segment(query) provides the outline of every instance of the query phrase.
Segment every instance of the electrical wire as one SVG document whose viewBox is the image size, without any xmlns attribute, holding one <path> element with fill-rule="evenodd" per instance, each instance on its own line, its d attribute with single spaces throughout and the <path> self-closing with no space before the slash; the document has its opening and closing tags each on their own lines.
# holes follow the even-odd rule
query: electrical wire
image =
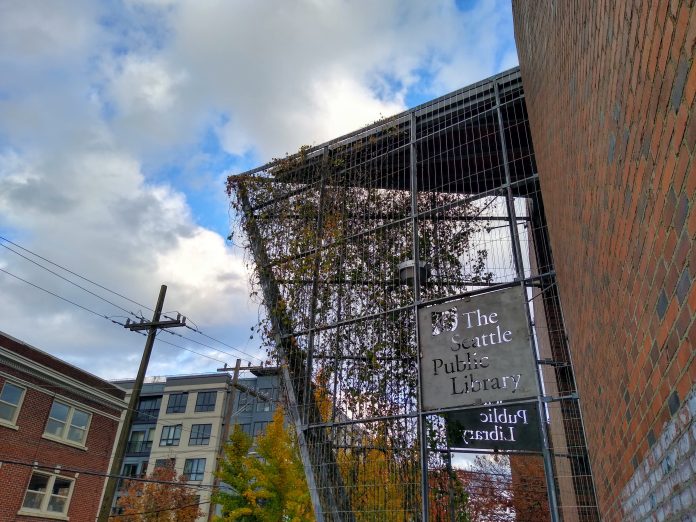
<svg viewBox="0 0 696 522">
<path fill-rule="evenodd" d="M 0 246 L 43 269 L 57 277 L 101 300 L 138 319 L 142 319 L 142 314 L 139 315 L 117 304 L 63 276 L 2 243 L 3 241 L 12 245 L 23 251 L 28 253 L 87 282 L 119 297 L 149 311 L 153 311 L 153 309 L 134 300 L 124 295 L 81 275 L 2 236 L 0 236 Z M 211 336 L 202 331 L 196 324 L 195 328 L 185 325 L 188 329 L 197 333 L 238 353 L 256 360 L 263 362 L 262 358 L 251 354 Z M 216 348 L 204 343 L 199 342 L 179 334 L 174 334 L 200 345 L 225 354 L 235 357 L 237 356 Z M 31 283 L 12 274 L 4 270 L 2 271 L 29 284 Z M 53 295 L 69 302 L 74 303 L 55 294 L 41 289 Z M 166 314 L 161 314 L 170 319 Z"/>
<path fill-rule="evenodd" d="M 43 464 L 36 462 L 30 462 L 18 460 L 0 454 L 0 463 L 6 464 L 48 470 L 56 470 L 60 465 L 60 471 L 66 471 L 72 473 L 76 473 L 88 475 L 136 481 L 137 482 L 161 484 L 168 485 L 183 485 L 187 487 L 201 489 L 212 489 L 219 487 L 211 484 L 191 484 L 187 483 L 183 484 L 179 482 L 142 478 L 125 475 L 116 475 L 100 471 L 93 470 L 85 468 L 78 468 L 70 466 L 65 466 L 57 464 Z"/>
<path fill-rule="evenodd" d="M 113 320 L 113 316 L 109 316 L 95 311 L 89 308 L 29 281 L 12 273 L 0 267 L 0 271 L 20 281 L 46 293 L 61 300 L 79 308 L 96 316 L 107 320 L 120 326 L 126 327 L 125 323 L 123 323 Z M 197 354 L 224 364 L 230 364 L 223 360 L 186 348 L 174 343 L 160 339 L 158 341 L 178 348 L 187 351 Z M 224 352 L 204 343 L 198 342 L 180 335 L 179 336 L 190 341 L 206 347 L 214 351 L 226 354 L 236 358 L 237 356 L 228 352 Z M 146 334 L 135 331 L 138 335 L 146 336 Z M 249 354 L 239 351 L 241 355 L 249 356 Z"/>
<path fill-rule="evenodd" d="M 210 501 L 201 501 L 196 503 L 172 508 L 164 508 L 156 510 L 144 511 L 134 513 L 126 515 L 121 514 L 117 514 L 109 515 L 108 518 L 117 518 L 129 517 L 138 515 L 142 515 L 158 513 L 169 511 L 176 511 L 188 508 L 190 507 L 199 506 L 210 503 Z"/>
<path fill-rule="evenodd" d="M 20 277 L 0 267 L 0 271 L 16 279 L 53 296 L 77 307 L 92 314 L 110 321 L 116 324 L 124 325 L 113 320 L 108 316 L 97 312 L 75 302 L 71 300 L 61 296 L 38 285 Z"/>
<path fill-rule="evenodd" d="M 11 244 L 20 249 L 32 255 L 77 277 L 113 294 L 150 311 L 153 311 L 153 309 L 129 298 L 96 282 L 50 260 L 0 235 L 0 241 L 4 241 Z"/>
<path fill-rule="evenodd" d="M 139 319 L 143 318 L 132 312 L 88 289 L 63 276 L 43 265 L 18 252 L 4 244 L 0 242 L 0 246 L 11 252 L 45 270 L 59 278 L 101 300 Z"/>
</svg>

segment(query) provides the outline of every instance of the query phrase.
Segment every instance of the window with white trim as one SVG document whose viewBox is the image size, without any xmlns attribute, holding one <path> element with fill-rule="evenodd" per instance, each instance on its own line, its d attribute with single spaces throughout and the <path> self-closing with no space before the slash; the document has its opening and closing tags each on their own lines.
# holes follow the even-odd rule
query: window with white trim
<svg viewBox="0 0 696 522">
<path fill-rule="evenodd" d="M 69 478 L 54 474 L 34 471 L 32 474 L 26 492 L 20 513 L 34 514 L 39 515 L 67 515 L 71 495 L 73 487 L 74 480 Z"/>
<path fill-rule="evenodd" d="M 54 399 L 45 430 L 44 435 L 70 443 L 85 445 L 90 422 L 91 418 L 91 414 L 78 408 Z"/>
<path fill-rule="evenodd" d="M 15 425 L 26 389 L 9 382 L 5 382 L 0 393 L 0 422 L 4 422 Z"/>
</svg>

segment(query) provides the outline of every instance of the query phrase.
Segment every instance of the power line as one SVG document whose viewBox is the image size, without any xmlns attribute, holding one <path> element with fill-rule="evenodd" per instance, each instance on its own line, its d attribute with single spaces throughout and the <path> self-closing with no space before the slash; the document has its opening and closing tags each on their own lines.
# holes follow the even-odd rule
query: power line
<svg viewBox="0 0 696 522">
<path fill-rule="evenodd" d="M 235 355 L 220 349 L 214 347 L 178 333 L 169 331 L 164 331 L 171 335 L 176 336 L 194 343 L 211 349 L 221 353 L 224 353 L 233 357 L 238 357 Z M 258 360 L 263 362 L 263 359 L 252 355 L 239 349 L 233 348 L 238 353 Z"/>
<path fill-rule="evenodd" d="M 20 281 L 57 298 L 79 308 L 96 316 L 107 320 L 120 326 L 125 326 L 125 324 L 111 319 L 115 316 L 109 316 L 100 313 L 51 291 L 18 276 L 0 267 L 0 271 Z M 158 341 L 178 348 L 187 351 L 191 352 L 218 362 L 226 363 L 228 362 L 181 346 L 158 338 Z M 199 344 L 217 352 L 224 353 L 233 357 L 238 356 L 217 349 L 209 345 L 181 336 L 180 337 Z M 251 355 L 241 351 L 237 351 L 243 355 L 249 356 Z M 141 335 L 146 335 L 141 332 L 135 332 Z"/>
<path fill-rule="evenodd" d="M 132 316 L 140 319 L 141 317 L 133 312 L 124 308 L 96 293 L 91 291 L 22 254 L 2 243 L 1 241 L 8 243 L 70 274 L 119 297 L 148 310 L 152 312 L 152 308 L 142 304 L 126 296 L 77 273 L 2 236 L 0 236 L 0 246 L 10 251 L 61 279 L 65 281 Z M 195 332 L 240 354 L 262 362 L 262 358 L 258 357 L 204 333 L 196 324 L 195 328 L 185 325 L 188 329 Z M 175 334 L 180 337 L 200 345 L 236 358 L 237 356 L 203 343 L 194 340 L 179 334 Z M 2 271 L 10 275 L 57 297 L 72 304 L 79 305 L 16 276 L 2 269 Z M 102 317 L 108 317 L 101 314 L 96 314 Z"/>
<path fill-rule="evenodd" d="M 116 324 L 122 324 L 112 320 L 110 317 L 99 313 L 75 302 L 59 295 L 40 286 L 18 276 L 0 267 L 0 271 L 8 275 L 33 287 L 64 301 L 77 307 L 92 314 L 110 321 Z"/>
<path fill-rule="evenodd" d="M 140 316 L 101 296 L 65 277 L 24 255 L 16 251 L 1 242 L 0 246 L 14 253 L 20 257 L 32 263 L 74 286 L 123 311 L 137 318 L 141 318 Z"/>
<path fill-rule="evenodd" d="M 139 515 L 151 514 L 164 512 L 169 511 L 173 511 L 185 509 L 189 507 L 199 506 L 210 503 L 210 501 L 201 501 L 196 503 L 172 508 L 165 508 L 156 510 L 144 511 L 134 513 L 126 515 L 120 514 L 109 515 L 108 518 L 114 518 L 129 517 Z"/>
<path fill-rule="evenodd" d="M 98 287 L 141 307 L 151 311 L 153 309 L 149 307 L 131 299 L 115 291 L 110 289 L 83 276 L 46 258 L 0 235 L 0 240 L 11 244 L 20 249 L 33 255 L 38 258 L 71 274 Z"/>
<path fill-rule="evenodd" d="M 41 464 L 37 462 L 29 462 L 17 460 L 0 455 L 0 463 L 41 469 L 52 470 L 59 468 L 63 471 L 88 475 L 136 481 L 146 483 L 153 483 L 173 486 L 178 485 L 189 488 L 208 489 L 213 489 L 219 487 L 211 484 L 193 484 L 136 477 L 124 475 L 115 475 L 104 472 L 81 468 L 77 468 L 69 466 L 65 466 L 58 464 Z"/>
</svg>

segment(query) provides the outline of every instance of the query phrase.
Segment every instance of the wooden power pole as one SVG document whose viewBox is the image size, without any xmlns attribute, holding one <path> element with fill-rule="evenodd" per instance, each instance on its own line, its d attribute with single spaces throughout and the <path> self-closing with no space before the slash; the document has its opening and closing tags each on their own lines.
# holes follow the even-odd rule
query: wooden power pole
<svg viewBox="0 0 696 522">
<path fill-rule="evenodd" d="M 107 482 L 97 522 L 107 522 L 110 515 L 120 473 L 134 415 L 137 409 L 140 395 L 157 331 L 166 328 L 185 326 L 185 319 L 178 316 L 176 320 L 159 321 L 162 312 L 167 286 L 162 284 L 151 322 L 144 322 L 134 323 L 127 321 L 125 327 L 133 331 L 147 330 L 147 338 L 138 373 L 132 389 L 129 404 L 124 417 L 109 476 Z"/>
</svg>

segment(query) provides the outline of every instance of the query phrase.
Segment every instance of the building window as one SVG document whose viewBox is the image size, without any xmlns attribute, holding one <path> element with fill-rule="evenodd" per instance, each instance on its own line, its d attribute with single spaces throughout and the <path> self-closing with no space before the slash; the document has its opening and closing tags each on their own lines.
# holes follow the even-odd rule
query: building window
<svg viewBox="0 0 696 522">
<path fill-rule="evenodd" d="M 239 396 L 238 406 L 239 412 L 251 412 L 253 407 L 251 398 L 247 392 L 241 392 Z"/>
<path fill-rule="evenodd" d="M 24 395 L 25 389 L 8 382 L 5 382 L 0 393 L 0 422 L 6 421 L 8 424 L 15 425 Z"/>
<path fill-rule="evenodd" d="M 197 458 L 195 459 L 186 459 L 185 462 L 183 474 L 187 481 L 198 481 L 203 480 L 206 459 L 202 458 Z"/>
<path fill-rule="evenodd" d="M 209 444 L 212 425 L 210 424 L 193 424 L 191 429 L 191 433 L 189 441 L 189 445 L 207 445 Z"/>
<path fill-rule="evenodd" d="M 182 425 L 175 425 L 173 426 L 164 426 L 162 429 L 161 439 L 159 445 L 162 446 L 179 446 Z"/>
<path fill-rule="evenodd" d="M 266 426 L 270 423 L 268 422 L 256 422 L 254 423 L 253 432 L 253 437 L 256 437 L 264 433 Z"/>
<path fill-rule="evenodd" d="M 158 397 L 145 397 L 140 399 L 134 421 L 149 422 L 155 422 L 158 417 L 161 404 L 161 397 L 157 396 Z"/>
<path fill-rule="evenodd" d="M 155 469 L 160 468 L 172 468 L 172 470 L 175 466 L 176 459 L 174 458 L 166 458 L 162 459 L 156 459 L 155 462 L 155 466 L 154 464 Z"/>
<path fill-rule="evenodd" d="M 138 477 L 138 463 L 135 464 L 124 464 L 121 475 L 122 475 L 118 482 L 117 489 L 122 492 L 126 487 L 126 482 L 128 479 L 124 477 Z"/>
<path fill-rule="evenodd" d="M 273 398 L 273 388 L 259 388 L 259 394 L 272 400 L 269 401 L 259 398 L 257 398 L 257 412 L 269 412 L 273 410 L 274 403 L 272 402 Z"/>
<path fill-rule="evenodd" d="M 131 434 L 126 449 L 126 453 L 146 453 L 151 450 L 154 430 L 154 428 L 150 428 L 146 430 L 134 430 Z"/>
<path fill-rule="evenodd" d="M 217 392 L 213 391 L 211 392 L 198 392 L 196 401 L 195 412 L 205 412 L 214 411 L 215 407 Z"/>
<path fill-rule="evenodd" d="M 45 515 L 66 515 L 68 510 L 73 483 L 72 479 L 53 474 L 49 474 L 40 472 L 33 472 L 29 482 L 20 514 Z"/>
<path fill-rule="evenodd" d="M 166 412 L 169 414 L 172 413 L 184 413 L 186 409 L 188 397 L 187 391 L 182 393 L 174 393 L 169 395 L 169 398 Z"/>
<path fill-rule="evenodd" d="M 84 411 L 54 399 L 45 430 L 44 435 L 54 439 L 58 439 L 62 441 L 77 444 L 84 446 L 91 417 L 90 413 Z"/>
<path fill-rule="evenodd" d="M 243 424 L 240 424 L 239 426 L 244 433 L 249 436 L 251 436 L 252 435 L 251 430 L 251 424 L 247 423 Z"/>
</svg>

